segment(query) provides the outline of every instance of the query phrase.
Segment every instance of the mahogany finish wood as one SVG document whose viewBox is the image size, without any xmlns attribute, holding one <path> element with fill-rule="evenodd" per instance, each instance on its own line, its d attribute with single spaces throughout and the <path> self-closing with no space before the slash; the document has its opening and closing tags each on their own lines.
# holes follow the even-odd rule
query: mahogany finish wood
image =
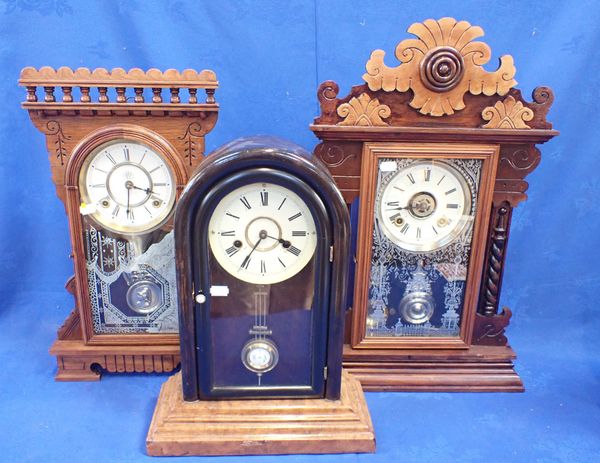
<svg viewBox="0 0 600 463">
<path fill-rule="evenodd" d="M 34 125 L 45 135 L 53 181 L 59 198 L 65 206 L 70 230 L 75 275 L 67 284 L 67 289 L 74 295 L 76 308 L 58 332 L 58 337 L 50 352 L 57 357 L 58 369 L 56 380 L 98 380 L 101 370 L 113 372 L 153 372 L 172 371 L 179 363 L 178 334 L 94 334 L 89 300 L 81 217 L 80 213 L 79 174 L 85 158 L 95 147 L 106 141 L 123 137 L 140 141 L 152 147 L 163 156 L 175 175 L 178 196 L 204 154 L 204 137 L 216 124 L 219 107 L 214 98 L 218 82 L 213 71 L 207 70 L 199 72 L 190 69 L 180 72 L 172 69 L 165 71 L 115 68 L 111 71 L 101 68 L 94 70 L 44 67 L 38 70 L 29 67 L 22 70 L 19 82 L 27 90 L 26 101 L 21 105 L 27 110 Z M 207 93 L 204 103 L 198 101 L 198 89 Z M 163 226 L 166 231 L 172 228 L 172 219 Z M 43 98 L 38 96 L 40 86 L 44 92 Z M 75 102 L 74 89 L 80 100 Z"/>
<path fill-rule="evenodd" d="M 200 401 L 188 402 L 183 400 L 181 373 L 171 376 L 162 387 L 146 440 L 147 454 L 155 456 L 234 455 L 297 454 L 352 453 L 375 452 L 375 440 L 373 428 L 361 386 L 358 380 L 344 372 L 342 376 L 341 396 L 339 400 L 315 399 L 286 399 L 210 401 Z"/>
<path fill-rule="evenodd" d="M 485 43 L 472 41 L 483 34 L 483 30 L 464 21 L 444 18 L 413 24 L 408 30 L 417 37 L 399 43 L 395 54 L 401 64 L 396 67 L 385 66 L 383 50 L 374 51 L 366 67 L 365 84 L 354 86 L 346 97 L 338 98 L 339 88 L 333 80 L 322 83 L 318 90 L 321 113 L 310 127 L 321 142 L 314 151 L 330 170 L 348 205 L 360 197 L 355 306 L 349 310 L 347 319 L 352 325 L 346 332 L 343 367 L 358 376 L 366 390 L 505 391 L 522 391 L 524 386 L 513 368 L 514 353 L 510 348 L 505 334 L 511 315 L 510 309 L 504 307 L 499 313 L 499 300 L 513 208 L 526 199 L 528 184 L 525 177 L 535 169 L 541 160 L 540 152 L 534 145 L 544 143 L 559 134 L 545 118 L 554 100 L 550 87 L 538 87 L 532 92 L 533 102 L 525 101 L 516 85 L 514 64 L 511 56 L 502 56 L 498 71 L 488 73 L 480 66 L 490 60 L 491 51 Z M 366 147 L 384 143 L 393 146 L 427 144 L 438 145 L 440 153 L 467 145 L 475 149 L 488 144 L 499 148 L 495 169 L 484 174 L 490 191 L 481 196 L 485 222 L 475 233 L 468 282 L 466 313 L 470 313 L 462 347 L 458 349 L 408 342 L 403 347 L 378 337 L 376 345 L 364 343 L 365 295 L 368 290 L 369 216 L 373 214 L 372 206 L 367 206 L 372 180 L 365 177 L 374 154 Z"/>
</svg>

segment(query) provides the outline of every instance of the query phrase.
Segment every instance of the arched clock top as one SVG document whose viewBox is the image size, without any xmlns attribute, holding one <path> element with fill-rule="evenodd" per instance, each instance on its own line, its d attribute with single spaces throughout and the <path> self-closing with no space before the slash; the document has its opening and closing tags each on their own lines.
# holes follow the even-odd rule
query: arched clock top
<svg viewBox="0 0 600 463">
<path fill-rule="evenodd" d="M 137 142 L 159 152 L 168 162 L 174 173 L 177 187 L 181 190 L 186 182 L 185 166 L 176 150 L 168 140 L 151 130 L 131 124 L 117 124 L 104 127 L 89 134 L 74 147 L 66 167 L 65 180 L 65 186 L 69 188 L 78 187 L 81 169 L 89 154 L 101 146 L 115 140 L 123 140 Z"/>
<path fill-rule="evenodd" d="M 230 396 L 261 397 L 271 393 L 313 397 L 316 393 L 331 399 L 339 398 L 341 379 L 341 362 L 349 257 L 349 214 L 345 203 L 330 174 L 322 163 L 297 145 L 273 137 L 255 137 L 236 140 L 206 156 L 188 183 L 178 203 L 174 219 L 178 284 L 183 389 L 186 400 L 226 395 Z M 239 379 L 247 375 L 241 364 L 256 374 L 259 384 L 240 386 L 235 380 L 217 393 L 213 381 L 222 367 L 211 360 L 220 344 L 204 344 L 220 329 L 219 310 L 238 311 L 241 303 L 249 306 L 247 310 L 260 311 L 258 327 L 241 329 L 245 322 L 242 315 L 228 315 L 228 320 L 240 320 L 234 330 L 242 337 L 249 333 L 256 338 L 242 352 L 242 364 L 236 357 L 229 368 L 242 368 Z M 265 380 L 278 377 L 289 368 L 290 355 L 284 353 L 295 341 L 282 336 L 282 329 L 271 312 L 293 314 L 295 309 L 285 308 L 296 295 L 309 294 L 310 303 L 303 311 L 311 314 L 311 322 L 294 335 L 310 341 L 311 383 L 303 386 L 293 382 L 286 389 L 261 389 L 261 374 L 268 374 Z M 214 285 L 229 288 L 225 297 L 213 294 Z M 242 348 L 232 335 L 230 349 Z M 273 326 L 265 321 L 273 317 Z M 246 292 L 251 295 L 238 300 Z M 278 361 L 280 366 L 270 371 Z"/>
</svg>

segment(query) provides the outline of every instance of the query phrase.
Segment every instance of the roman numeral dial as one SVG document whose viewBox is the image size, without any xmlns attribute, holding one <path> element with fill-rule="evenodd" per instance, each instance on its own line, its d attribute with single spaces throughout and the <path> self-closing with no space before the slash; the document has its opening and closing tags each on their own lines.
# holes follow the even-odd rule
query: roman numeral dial
<svg viewBox="0 0 600 463">
<path fill-rule="evenodd" d="M 162 155 L 149 147 L 132 140 L 115 140 L 98 147 L 88 155 L 81 170 L 79 181 L 83 215 L 89 215 L 102 226 L 113 231 L 129 233 L 142 233 L 151 231 L 167 220 L 171 213 L 175 202 L 176 189 L 174 173 Z"/>
<path fill-rule="evenodd" d="M 216 206 L 209 222 L 209 244 L 214 258 L 223 269 L 240 280 L 255 284 L 273 284 L 289 279 L 301 271 L 314 256 L 317 240 L 317 232 L 312 213 L 300 196 L 290 189 L 271 183 L 253 183 L 238 188 L 225 195 Z"/>
<path fill-rule="evenodd" d="M 465 228 L 466 223 L 473 219 L 471 188 L 465 176 L 458 168 L 453 166 L 453 160 L 418 159 L 407 165 L 398 162 L 399 168 L 392 174 L 387 174 L 378 186 L 376 216 L 383 232 L 391 241 L 401 248 L 411 251 L 429 252 L 440 248 L 448 244 L 458 237 Z"/>
</svg>

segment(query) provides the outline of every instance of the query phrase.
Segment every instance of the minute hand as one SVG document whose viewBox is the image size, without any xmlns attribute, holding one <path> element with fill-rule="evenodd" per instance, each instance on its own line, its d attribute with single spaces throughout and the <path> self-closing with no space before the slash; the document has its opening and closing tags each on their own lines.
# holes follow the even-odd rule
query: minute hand
<svg viewBox="0 0 600 463">
<path fill-rule="evenodd" d="M 257 247 L 259 245 L 263 238 L 261 236 L 248 255 L 245 257 L 240 266 L 240 269 L 244 267 L 246 265 L 250 258 L 252 254 Z"/>
</svg>

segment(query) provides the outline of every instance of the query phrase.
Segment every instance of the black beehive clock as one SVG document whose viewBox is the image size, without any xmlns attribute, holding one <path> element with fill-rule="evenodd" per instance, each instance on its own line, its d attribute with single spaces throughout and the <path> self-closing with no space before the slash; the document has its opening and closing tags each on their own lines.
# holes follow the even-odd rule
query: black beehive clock
<svg viewBox="0 0 600 463">
<path fill-rule="evenodd" d="M 176 214 L 176 233 L 179 291 L 182 295 L 180 328 L 183 362 L 182 366 L 184 395 L 189 400 L 231 397 L 339 397 L 341 368 L 341 329 L 346 287 L 348 248 L 348 213 L 344 201 L 324 168 L 310 159 L 310 155 L 298 147 L 277 139 L 253 138 L 233 142 L 207 158 L 184 192 Z"/>
</svg>

